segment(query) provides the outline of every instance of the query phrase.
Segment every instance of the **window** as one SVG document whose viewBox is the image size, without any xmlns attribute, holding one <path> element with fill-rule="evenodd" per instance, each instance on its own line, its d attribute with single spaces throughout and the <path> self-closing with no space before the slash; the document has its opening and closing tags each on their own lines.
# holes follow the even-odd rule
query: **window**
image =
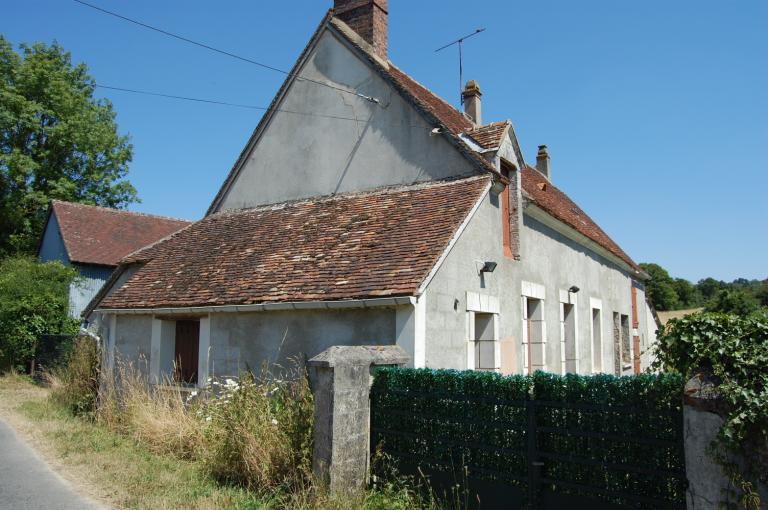
<svg viewBox="0 0 768 510">
<path fill-rule="evenodd" d="M 630 336 L 629 317 L 630 316 L 622 314 L 621 317 L 621 349 L 622 371 L 631 368 Z"/>
<path fill-rule="evenodd" d="M 496 346 L 495 323 L 494 325 L 495 314 L 489 313 L 474 312 L 474 319 L 475 360 L 475 369 L 480 370 L 496 370 L 499 366 Z"/>
<path fill-rule="evenodd" d="M 525 356 L 524 357 L 524 373 L 530 374 L 537 370 L 545 370 L 544 337 L 543 304 L 543 300 L 525 296 L 523 298 L 524 332 L 523 339 Z"/>
<path fill-rule="evenodd" d="M 578 360 L 576 338 L 575 305 L 568 303 L 561 303 L 561 373 L 578 373 Z"/>
<path fill-rule="evenodd" d="M 613 342 L 614 364 L 614 375 L 621 375 L 621 333 L 620 314 L 617 312 L 613 312 Z"/>
<path fill-rule="evenodd" d="M 592 308 L 592 352 L 593 372 L 597 373 L 602 371 L 602 331 L 601 310 L 598 308 Z"/>
</svg>

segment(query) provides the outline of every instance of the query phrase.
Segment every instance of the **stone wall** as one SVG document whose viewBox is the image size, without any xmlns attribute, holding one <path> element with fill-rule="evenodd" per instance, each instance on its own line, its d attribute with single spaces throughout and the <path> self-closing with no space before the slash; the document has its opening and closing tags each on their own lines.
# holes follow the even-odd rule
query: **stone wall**
<svg viewBox="0 0 768 510">
<path fill-rule="evenodd" d="M 729 479 L 723 469 L 712 457 L 709 450 L 725 420 L 723 416 L 726 411 L 724 404 L 719 398 L 714 383 L 702 374 L 697 374 L 686 384 L 684 414 L 684 433 L 686 472 L 689 484 L 687 495 L 687 510 L 700 510 L 719 509 L 725 498 L 725 493 L 730 487 Z M 761 498 L 761 508 L 768 508 L 768 487 L 761 483 L 757 488 Z M 732 461 L 743 467 L 745 461 L 738 457 L 732 457 Z"/>
</svg>

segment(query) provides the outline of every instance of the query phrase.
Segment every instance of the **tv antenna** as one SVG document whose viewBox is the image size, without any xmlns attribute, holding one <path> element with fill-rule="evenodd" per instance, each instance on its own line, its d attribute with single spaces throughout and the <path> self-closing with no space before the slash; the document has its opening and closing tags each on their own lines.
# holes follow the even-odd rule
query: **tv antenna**
<svg viewBox="0 0 768 510">
<path fill-rule="evenodd" d="M 463 95 L 463 42 L 468 39 L 485 31 L 485 28 L 478 28 L 473 32 L 457 39 L 435 50 L 437 52 L 450 47 L 454 45 L 458 45 L 459 63 L 460 105 L 461 103 L 463 105 L 464 100 Z"/>
</svg>

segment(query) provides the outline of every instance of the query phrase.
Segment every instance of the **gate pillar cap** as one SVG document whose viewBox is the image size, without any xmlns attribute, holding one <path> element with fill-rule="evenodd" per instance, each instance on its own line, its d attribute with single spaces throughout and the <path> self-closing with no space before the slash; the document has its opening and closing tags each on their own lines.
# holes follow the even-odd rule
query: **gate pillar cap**
<svg viewBox="0 0 768 510">
<path fill-rule="evenodd" d="M 366 366 L 381 365 L 405 365 L 410 361 L 410 357 L 400 346 L 394 345 L 388 345 L 384 346 L 333 346 L 307 361 L 308 366 L 315 367 L 332 367 L 344 365 Z"/>
</svg>

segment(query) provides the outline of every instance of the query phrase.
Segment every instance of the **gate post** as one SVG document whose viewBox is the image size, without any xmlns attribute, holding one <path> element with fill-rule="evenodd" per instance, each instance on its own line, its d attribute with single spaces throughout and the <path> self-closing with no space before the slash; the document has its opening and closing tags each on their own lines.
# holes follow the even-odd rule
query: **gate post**
<svg viewBox="0 0 768 510">
<path fill-rule="evenodd" d="M 405 366 L 410 360 L 406 352 L 399 346 L 333 346 L 308 361 L 315 405 L 314 416 L 313 474 L 329 487 L 331 493 L 348 493 L 362 489 L 367 481 L 369 467 L 371 367 L 376 366 Z"/>
</svg>

